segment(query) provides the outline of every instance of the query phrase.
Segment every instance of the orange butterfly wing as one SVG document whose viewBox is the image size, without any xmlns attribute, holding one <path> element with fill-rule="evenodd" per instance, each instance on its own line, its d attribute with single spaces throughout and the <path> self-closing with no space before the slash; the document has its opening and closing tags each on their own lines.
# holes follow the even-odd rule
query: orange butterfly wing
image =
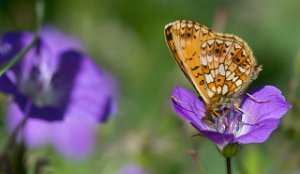
<svg viewBox="0 0 300 174">
<path fill-rule="evenodd" d="M 189 21 L 181 20 L 168 24 L 165 28 L 165 35 L 166 41 L 177 63 L 186 76 L 193 85 L 203 99 L 205 103 L 209 104 L 219 102 L 224 98 L 233 98 L 239 95 L 258 74 L 260 67 L 256 66 L 256 61 L 249 46 L 241 39 L 236 36 L 232 35 L 217 33 L 202 25 Z"/>
</svg>

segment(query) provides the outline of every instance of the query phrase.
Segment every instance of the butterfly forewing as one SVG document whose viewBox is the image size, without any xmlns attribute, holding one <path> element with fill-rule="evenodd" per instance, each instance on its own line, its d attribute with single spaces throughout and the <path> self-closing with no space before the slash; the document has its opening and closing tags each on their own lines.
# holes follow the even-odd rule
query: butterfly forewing
<svg viewBox="0 0 300 174">
<path fill-rule="evenodd" d="M 189 21 L 181 20 L 168 24 L 165 28 L 165 35 L 167 43 L 176 61 L 186 76 L 196 89 L 205 102 L 209 104 L 220 101 L 222 97 L 232 98 L 237 95 L 253 80 L 255 72 L 256 62 L 248 45 L 242 40 L 236 36 L 214 32 L 202 25 Z"/>
<path fill-rule="evenodd" d="M 165 35 L 167 43 L 177 63 L 180 67 L 189 80 L 193 85 L 206 103 L 208 103 L 210 99 L 206 91 L 207 87 L 206 86 L 205 80 L 203 75 L 204 71 L 200 63 L 200 44 L 205 38 L 209 36 L 209 32 L 208 28 L 192 22 L 190 21 L 176 21 L 171 23 L 165 27 Z"/>
</svg>

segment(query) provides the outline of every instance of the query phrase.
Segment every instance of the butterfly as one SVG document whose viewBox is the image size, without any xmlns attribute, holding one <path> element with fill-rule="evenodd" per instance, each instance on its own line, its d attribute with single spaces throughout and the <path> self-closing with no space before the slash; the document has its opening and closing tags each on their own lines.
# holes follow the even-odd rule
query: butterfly
<svg viewBox="0 0 300 174">
<path fill-rule="evenodd" d="M 219 118 L 227 112 L 233 107 L 242 112 L 238 105 L 239 99 L 241 95 L 249 84 L 257 77 L 262 68 L 262 67 L 258 65 L 251 49 L 245 41 L 234 35 L 215 32 L 205 26 L 198 23 L 186 20 L 177 20 L 177 21 L 170 23 L 165 26 L 165 36 L 166 42 L 171 52 L 177 63 L 187 78 L 194 87 L 205 103 L 206 109 L 206 116 L 202 119 L 207 123 L 212 124 L 218 122 Z"/>
</svg>

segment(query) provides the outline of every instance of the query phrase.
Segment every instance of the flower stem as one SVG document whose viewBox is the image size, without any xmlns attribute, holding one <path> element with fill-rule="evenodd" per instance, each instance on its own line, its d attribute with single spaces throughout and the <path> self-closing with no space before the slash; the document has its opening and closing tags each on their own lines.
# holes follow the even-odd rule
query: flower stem
<svg viewBox="0 0 300 174">
<path fill-rule="evenodd" d="M 227 174 L 232 174 L 231 163 L 231 158 L 230 157 L 226 157 L 226 162 Z"/>
<path fill-rule="evenodd" d="M 36 3 L 36 27 L 33 38 L 29 45 L 25 47 L 10 60 L 11 61 L 6 62 L 0 66 L 0 76 L 1 76 L 9 69 L 22 59 L 27 52 L 36 44 L 38 38 L 44 15 L 44 1 L 42 0 L 37 0 Z"/>
</svg>

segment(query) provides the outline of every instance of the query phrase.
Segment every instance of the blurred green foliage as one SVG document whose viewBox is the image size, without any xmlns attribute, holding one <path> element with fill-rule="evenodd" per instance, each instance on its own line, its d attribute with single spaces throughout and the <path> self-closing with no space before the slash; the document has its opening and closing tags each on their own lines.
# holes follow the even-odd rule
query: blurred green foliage
<svg viewBox="0 0 300 174">
<path fill-rule="evenodd" d="M 118 114 L 106 124 L 99 128 L 99 142 L 92 156 L 82 161 L 73 161 L 65 159 L 48 147 L 33 149 L 28 154 L 30 163 L 36 163 L 39 158 L 44 157 L 48 158 L 50 165 L 46 170 L 50 173 L 101 173 L 106 174 L 115 173 L 123 166 L 129 164 L 136 164 L 153 174 L 188 174 L 201 173 L 187 151 L 192 148 L 198 150 L 201 164 L 206 174 L 225 173 L 225 162 L 213 144 L 198 136 L 192 137 L 197 132 L 188 124 L 182 121 L 172 110 L 170 104 L 170 96 L 173 86 L 180 85 L 192 89 L 170 54 L 165 43 L 163 33 L 164 26 L 168 23 L 178 19 L 189 19 L 211 27 L 218 11 L 222 9 L 228 15 L 223 32 L 235 34 L 246 40 L 252 49 L 259 63 L 263 65 L 264 69 L 256 80 L 252 83 L 251 87 L 263 85 L 274 85 L 281 89 L 286 97 L 293 103 L 293 109 L 283 118 L 283 122 L 266 143 L 243 146 L 242 152 L 233 161 L 234 173 L 295 173 L 300 170 L 300 151 L 297 145 L 300 141 L 300 119 L 298 83 L 300 75 L 300 69 L 299 65 L 300 35 L 299 9 L 300 1 L 296 0 L 282 1 L 267 0 L 263 1 L 255 0 L 119 0 L 71 0 L 57 1 L 46 1 L 45 24 L 56 26 L 80 39 L 86 46 L 88 54 L 103 68 L 115 75 L 119 81 L 120 86 L 119 109 Z M 34 0 L 0 0 L 0 32 L 15 30 L 33 30 L 34 24 Z M 8 137 L 5 127 L 5 119 L 3 110 L 0 133 L 2 145 Z M 2 101 L 2 106 L 6 103 Z"/>
</svg>

